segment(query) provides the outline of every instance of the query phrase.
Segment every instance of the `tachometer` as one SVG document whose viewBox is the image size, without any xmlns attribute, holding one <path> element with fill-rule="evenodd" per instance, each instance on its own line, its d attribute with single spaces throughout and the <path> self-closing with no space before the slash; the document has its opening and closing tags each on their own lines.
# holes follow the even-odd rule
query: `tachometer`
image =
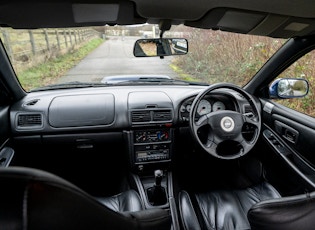
<svg viewBox="0 0 315 230">
<path fill-rule="evenodd" d="M 213 111 L 224 110 L 225 110 L 225 106 L 223 102 L 219 101 L 216 101 L 213 105 Z"/>
<path fill-rule="evenodd" d="M 186 107 L 183 105 L 181 105 L 180 110 L 181 113 L 184 113 L 186 111 Z"/>
<path fill-rule="evenodd" d="M 190 112 L 191 108 L 191 105 L 189 103 L 186 107 L 187 112 Z"/>
<path fill-rule="evenodd" d="M 203 115 L 211 112 L 211 106 L 210 102 L 204 99 L 200 101 L 198 106 L 197 109 L 197 113 L 201 116 Z"/>
</svg>

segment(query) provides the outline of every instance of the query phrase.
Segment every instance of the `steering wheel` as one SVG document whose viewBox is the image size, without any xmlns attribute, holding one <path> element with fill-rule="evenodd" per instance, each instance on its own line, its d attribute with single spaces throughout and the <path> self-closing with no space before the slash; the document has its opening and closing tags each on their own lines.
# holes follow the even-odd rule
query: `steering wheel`
<svg viewBox="0 0 315 230">
<path fill-rule="evenodd" d="M 218 83 L 209 86 L 208 88 L 198 94 L 192 104 L 189 116 L 189 123 L 191 132 L 194 138 L 205 151 L 215 157 L 222 159 L 234 159 L 245 155 L 253 148 L 258 139 L 261 128 L 261 118 L 260 111 L 252 96 L 238 86 L 228 83 Z M 203 115 L 199 118 L 196 118 L 197 110 L 199 104 L 202 99 L 211 92 L 221 88 L 230 89 L 235 91 L 242 95 L 248 102 L 252 112 L 253 113 L 247 114 L 240 107 L 240 112 L 228 110 L 219 110 Z M 249 140 L 243 136 L 243 131 L 245 126 L 249 126 L 253 127 L 253 135 Z M 201 138 L 200 131 L 207 126 L 205 133 L 204 138 Z"/>
</svg>

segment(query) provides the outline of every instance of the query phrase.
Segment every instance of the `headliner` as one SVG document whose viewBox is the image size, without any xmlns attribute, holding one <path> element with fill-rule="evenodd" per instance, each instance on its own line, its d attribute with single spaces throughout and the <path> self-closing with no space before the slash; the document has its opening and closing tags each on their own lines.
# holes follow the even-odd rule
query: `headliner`
<svg viewBox="0 0 315 230">
<path fill-rule="evenodd" d="M 239 33 L 263 35 L 273 37 L 279 37 L 284 38 L 314 34 L 315 28 L 315 1 L 311 0 L 306 0 L 302 1 L 298 0 L 261 0 L 257 1 L 251 0 L 169 0 L 98 0 L 91 1 L 85 0 L 48 0 L 44 1 L 13 0 L 0 3 L 0 25 L 16 28 L 55 28 L 83 26 L 122 25 L 142 24 L 145 23 L 153 24 L 165 21 L 171 22 L 171 24 L 183 24 L 194 27 L 235 32 Z"/>
</svg>

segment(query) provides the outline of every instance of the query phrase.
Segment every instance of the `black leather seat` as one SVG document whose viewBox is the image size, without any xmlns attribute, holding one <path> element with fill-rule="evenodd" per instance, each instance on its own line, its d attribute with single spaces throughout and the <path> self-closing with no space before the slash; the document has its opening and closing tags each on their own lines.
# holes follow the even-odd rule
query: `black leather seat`
<svg viewBox="0 0 315 230">
<path fill-rule="evenodd" d="M 278 193 L 271 185 L 266 182 L 245 189 L 235 190 L 219 190 L 201 193 L 195 193 L 193 198 L 185 191 L 181 191 L 179 197 L 181 218 L 185 229 L 189 230 L 212 229 L 220 229 L 224 230 L 231 229 L 251 229 L 250 225 L 247 219 L 247 212 L 253 205 L 261 201 L 281 197 Z"/>
<path fill-rule="evenodd" d="M 315 192 L 308 194 L 299 195 L 288 197 L 284 197 L 276 199 L 265 201 L 260 202 L 256 204 L 251 207 L 248 213 L 248 219 L 253 230 L 291 230 L 302 229 L 304 230 L 315 229 Z"/>
<path fill-rule="evenodd" d="M 143 207 L 144 207 L 141 201 L 141 199 L 138 193 L 134 190 L 131 189 L 110 197 L 97 197 L 97 200 L 101 202 L 104 205 L 113 210 L 117 212 L 133 212 L 140 211 L 144 209 Z"/>
<path fill-rule="evenodd" d="M 253 180 L 257 183 L 253 183 L 249 186 L 239 188 L 209 190 L 203 191 L 189 191 L 184 190 L 179 193 L 179 205 L 180 215 L 182 220 L 183 228 L 188 230 L 213 229 L 220 230 L 239 229 L 252 229 L 247 218 L 247 214 L 251 207 L 259 202 L 266 200 L 273 199 L 281 197 L 277 190 L 271 185 L 269 183 L 262 179 L 262 167 L 260 163 L 255 163 L 253 168 L 256 170 L 249 175 L 255 175 Z"/>
<path fill-rule="evenodd" d="M 6 168 L 0 168 L 0 182 L 1 186 L 0 193 L 2 199 L 0 207 L 0 223 L 1 229 L 50 229 L 60 230 L 67 229 L 91 229 L 95 230 L 102 229 L 148 229 L 152 230 L 157 229 L 171 229 L 171 217 L 168 210 L 160 209 L 156 209 L 133 211 L 139 209 L 139 203 L 133 203 L 136 199 L 135 193 L 131 191 L 117 196 L 108 200 L 105 199 L 101 202 L 72 184 L 52 174 L 41 170 L 19 167 L 10 167 Z M 126 202 L 123 206 L 114 204 L 121 201 Z M 128 201 L 128 194 L 132 196 Z"/>
</svg>

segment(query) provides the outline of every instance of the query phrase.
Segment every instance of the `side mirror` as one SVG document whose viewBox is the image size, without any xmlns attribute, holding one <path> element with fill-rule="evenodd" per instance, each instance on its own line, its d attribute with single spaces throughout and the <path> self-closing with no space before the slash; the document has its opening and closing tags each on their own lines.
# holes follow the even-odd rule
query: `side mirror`
<svg viewBox="0 0 315 230">
<path fill-rule="evenodd" d="M 187 54 L 188 50 L 188 42 L 186 39 L 180 38 L 155 38 L 151 39 L 141 39 L 137 40 L 134 46 L 134 56 L 137 57 L 153 57 L 157 56 L 164 57 L 162 56 L 182 55 Z"/>
<path fill-rule="evenodd" d="M 303 97 L 307 95 L 309 90 L 309 85 L 308 81 L 304 79 L 286 78 L 276 79 L 269 87 L 269 92 L 270 98 L 294 98 Z"/>
</svg>

